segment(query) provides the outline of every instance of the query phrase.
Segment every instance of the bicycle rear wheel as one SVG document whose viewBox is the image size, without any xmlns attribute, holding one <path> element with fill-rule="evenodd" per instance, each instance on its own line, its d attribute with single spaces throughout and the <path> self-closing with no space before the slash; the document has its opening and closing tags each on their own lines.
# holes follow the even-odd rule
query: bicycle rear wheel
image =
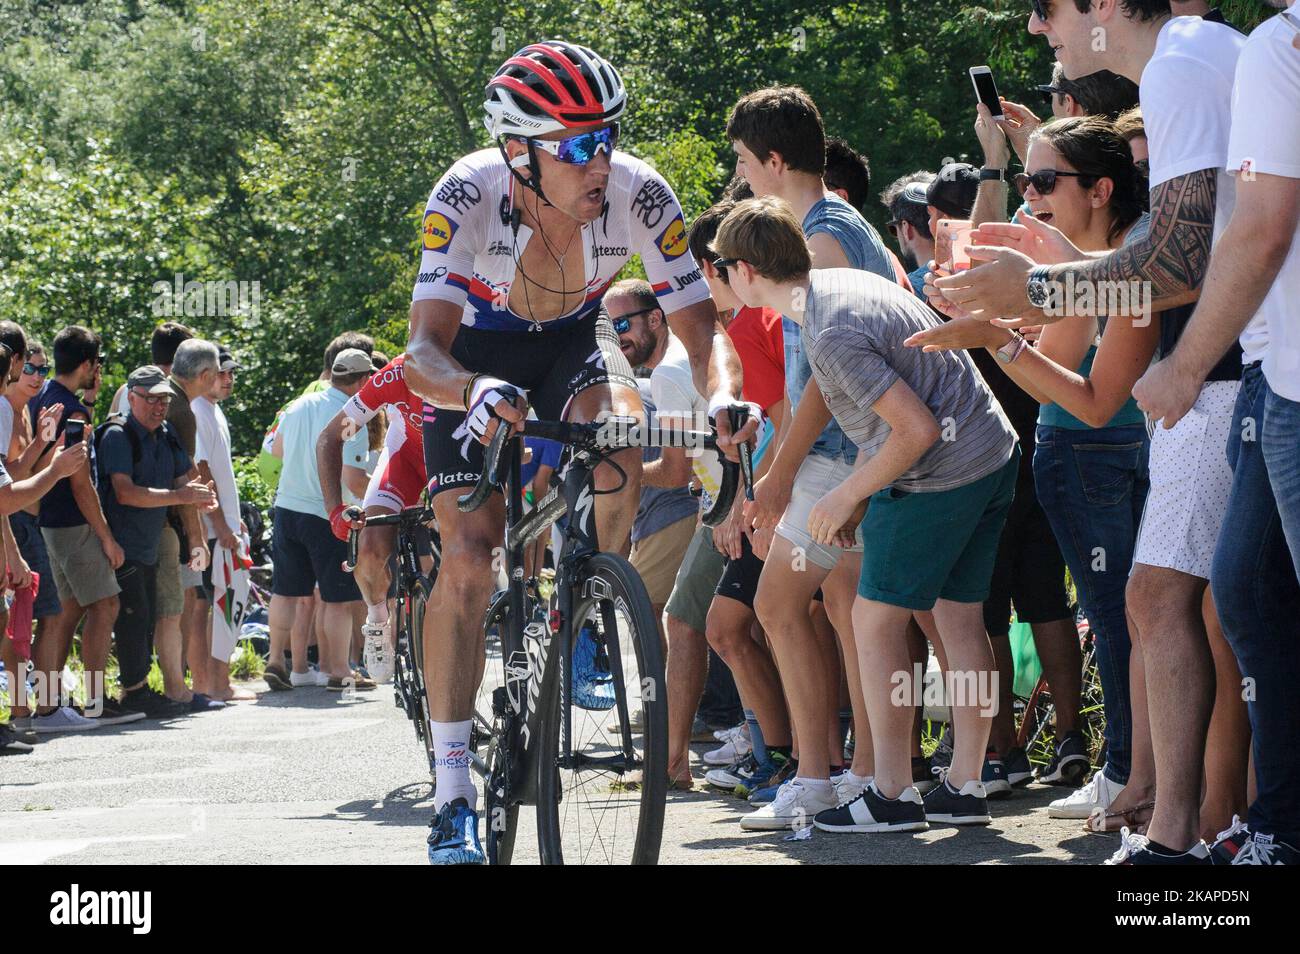
<svg viewBox="0 0 1300 954">
<path fill-rule="evenodd" d="M 667 784 L 667 702 L 661 645 L 653 609 L 641 578 L 626 560 L 603 552 L 588 559 L 581 583 L 575 587 L 572 630 L 576 638 L 595 638 L 599 657 L 607 658 L 616 704 L 601 711 L 573 706 L 567 714 L 562 703 L 564 673 L 544 686 L 537 754 L 538 778 L 537 822 L 540 855 L 543 864 L 654 864 L 659 858 Z M 573 759 L 569 765 L 561 765 L 564 720 L 569 719 Z M 581 636 L 584 625 L 592 635 Z"/>
</svg>

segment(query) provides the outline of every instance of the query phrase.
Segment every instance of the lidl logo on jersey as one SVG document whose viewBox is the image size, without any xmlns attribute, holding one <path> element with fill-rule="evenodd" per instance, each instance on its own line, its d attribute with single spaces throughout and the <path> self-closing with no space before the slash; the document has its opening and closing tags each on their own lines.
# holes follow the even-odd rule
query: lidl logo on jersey
<svg viewBox="0 0 1300 954">
<path fill-rule="evenodd" d="M 455 222 L 443 214 L 435 211 L 427 211 L 424 217 L 422 229 L 424 249 L 431 251 L 443 251 L 449 244 L 458 226 Z"/>
<path fill-rule="evenodd" d="M 688 245 L 687 234 L 682 217 L 678 215 L 673 219 L 659 236 L 657 240 L 658 246 L 665 259 L 669 261 L 677 259 L 686 252 Z"/>
</svg>

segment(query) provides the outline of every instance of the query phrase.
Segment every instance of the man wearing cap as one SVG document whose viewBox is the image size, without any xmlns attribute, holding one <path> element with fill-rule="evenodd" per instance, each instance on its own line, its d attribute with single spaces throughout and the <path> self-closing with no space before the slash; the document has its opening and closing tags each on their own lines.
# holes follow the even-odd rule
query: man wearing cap
<svg viewBox="0 0 1300 954">
<path fill-rule="evenodd" d="M 927 187 L 935 178 L 933 173 L 918 171 L 903 176 L 891 183 L 881 195 L 881 201 L 889 211 L 890 219 L 887 227 L 897 241 L 904 264 L 912 269 L 907 276 L 917 297 L 923 297 L 924 277 L 929 263 L 934 257 L 934 236 L 930 226 L 930 214 L 927 198 Z"/>
<path fill-rule="evenodd" d="M 216 501 L 209 486 L 192 479 L 192 463 L 172 428 L 165 422 L 173 392 L 163 371 L 149 364 L 132 372 L 127 381 L 131 414 L 124 421 L 112 420 L 105 427 L 99 441 L 99 465 L 104 513 L 114 537 L 122 548 L 125 560 L 115 572 L 120 591 L 120 610 L 115 629 L 124 710 L 142 712 L 148 718 L 169 718 L 189 710 L 189 706 L 171 700 L 147 686 L 155 631 L 159 542 L 169 506 L 209 507 Z"/>
<path fill-rule="evenodd" d="M 935 179 L 930 182 L 926 190 L 926 199 L 929 217 L 929 226 L 932 236 L 938 236 L 938 223 L 940 219 L 965 219 L 969 218 L 977 196 L 980 182 L 980 171 L 970 164 L 949 162 L 943 166 Z"/>
<path fill-rule="evenodd" d="M 195 712 L 214 707 L 200 682 L 192 690 L 184 683 L 185 665 L 183 648 L 192 636 L 191 617 L 195 604 L 190 589 L 200 581 L 200 573 L 210 558 L 198 513 L 193 506 L 177 506 L 169 510 L 161 538 L 158 564 L 155 639 L 166 695 L 173 700 L 194 706 Z M 171 363 L 165 367 L 154 364 L 166 374 L 172 397 L 165 418 L 186 455 L 193 461 L 195 452 L 195 422 L 190 402 L 211 388 L 217 373 L 218 351 L 212 342 L 196 338 L 184 328 L 172 332 L 173 343 L 167 346 L 165 325 L 155 333 L 154 354 L 165 357 L 170 353 Z M 183 333 L 191 334 L 188 338 L 174 339 Z"/>
<path fill-rule="evenodd" d="M 243 528 L 240 516 L 240 502 L 234 473 L 228 422 L 218 403 L 231 397 L 237 364 L 228 349 L 221 346 L 218 350 L 218 369 L 210 392 L 193 398 L 190 405 L 196 422 L 196 450 L 194 461 L 203 481 L 214 486 L 218 504 L 216 509 L 203 515 L 204 538 L 213 557 L 202 573 L 200 585 L 193 590 L 195 625 L 187 627 L 187 655 L 196 691 L 219 701 L 248 700 L 256 697 L 249 690 L 230 687 L 229 667 L 224 660 L 214 660 L 211 653 L 211 621 L 209 613 L 213 601 L 212 568 L 218 545 L 232 551 L 237 550 Z"/>
<path fill-rule="evenodd" d="M 331 530 L 317 466 L 316 441 L 321 432 L 372 373 L 371 356 L 358 348 L 347 348 L 334 356 L 329 387 L 300 397 L 286 409 L 276 432 L 271 452 L 283 461 L 273 512 L 272 550 L 274 567 L 270 613 L 271 645 L 269 673 L 274 675 L 277 685 L 302 686 L 323 685 L 333 690 L 374 688 L 374 682 L 355 675 L 348 664 L 353 628 L 352 605 L 362 598 L 353 576 L 342 569 L 347 547 Z M 281 664 L 298 603 L 310 600 L 317 586 L 324 606 L 324 643 L 320 648 L 319 672 L 308 671 L 304 631 L 294 629 L 295 643 L 292 647 L 292 673 L 283 673 Z M 365 469 L 369 451 L 367 429 L 359 428 L 343 447 L 342 484 L 357 497 L 364 497 L 368 481 Z"/>
</svg>

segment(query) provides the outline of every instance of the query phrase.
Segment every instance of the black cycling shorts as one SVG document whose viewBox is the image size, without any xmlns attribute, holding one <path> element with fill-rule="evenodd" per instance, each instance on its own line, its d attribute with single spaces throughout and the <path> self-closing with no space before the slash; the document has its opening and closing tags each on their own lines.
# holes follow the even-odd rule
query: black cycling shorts
<svg viewBox="0 0 1300 954">
<path fill-rule="evenodd" d="M 754 554 L 747 535 L 741 534 L 742 556 L 737 559 L 728 559 L 714 595 L 734 599 L 752 610 L 764 562 Z"/>
<path fill-rule="evenodd" d="M 608 317 L 601 312 L 581 321 L 542 331 L 485 331 L 462 325 L 451 348 L 451 356 L 467 370 L 492 375 L 526 390 L 528 402 L 541 420 L 563 420 L 573 397 L 593 386 L 620 384 L 636 392 L 637 384 Z M 431 496 L 445 490 L 473 486 L 484 467 L 484 448 L 466 428 L 466 411 L 426 407 L 424 426 L 424 452 Z"/>
</svg>

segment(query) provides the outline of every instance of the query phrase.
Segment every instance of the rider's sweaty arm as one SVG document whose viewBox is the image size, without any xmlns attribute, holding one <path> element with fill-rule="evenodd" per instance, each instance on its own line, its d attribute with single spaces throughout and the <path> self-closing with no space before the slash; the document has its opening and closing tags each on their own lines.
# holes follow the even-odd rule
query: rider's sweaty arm
<svg viewBox="0 0 1300 954">
<path fill-rule="evenodd" d="M 345 427 L 354 424 L 341 409 L 330 421 L 321 432 L 316 444 L 316 457 L 325 511 L 330 515 L 342 502 L 342 484 L 343 470 L 342 455 L 344 442 L 343 433 Z"/>
<path fill-rule="evenodd" d="M 718 318 L 711 298 L 672 312 L 667 317 L 672 332 L 682 343 L 689 356 L 695 387 L 708 400 L 722 391 L 740 401 L 742 375 L 741 364 L 729 337 Z"/>
<path fill-rule="evenodd" d="M 462 305 L 438 299 L 423 299 L 412 302 L 410 313 L 410 333 L 406 351 L 408 355 L 403 368 L 407 385 L 417 394 L 434 406 L 451 409 L 465 409 L 464 392 L 472 375 L 449 354 L 460 325 L 464 309 Z"/>
</svg>

